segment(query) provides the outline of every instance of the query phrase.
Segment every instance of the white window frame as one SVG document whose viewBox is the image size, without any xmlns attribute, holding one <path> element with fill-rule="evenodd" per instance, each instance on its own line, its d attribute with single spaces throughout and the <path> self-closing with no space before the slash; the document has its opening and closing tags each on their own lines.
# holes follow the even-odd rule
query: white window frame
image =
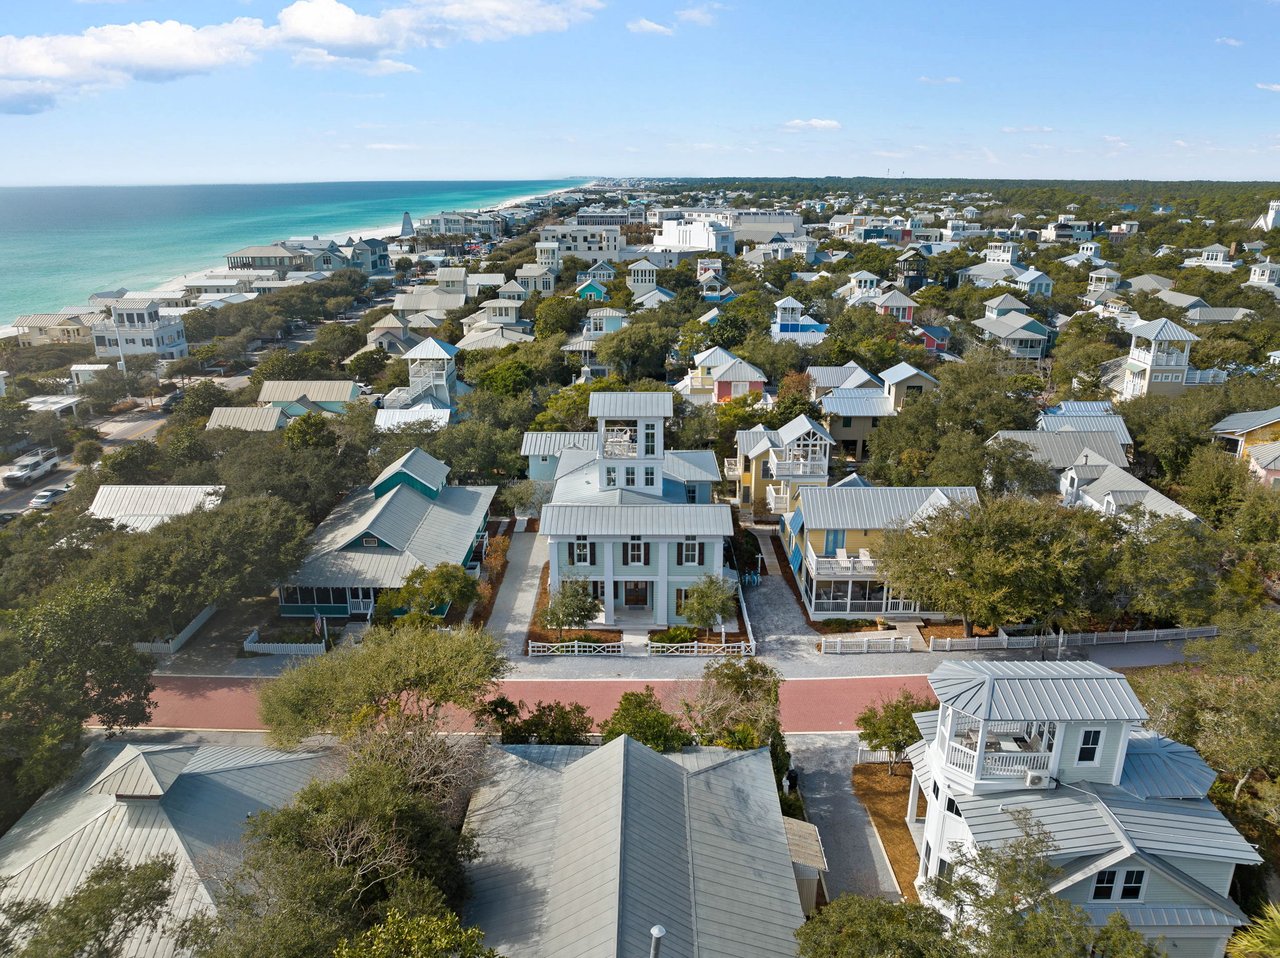
<svg viewBox="0 0 1280 958">
<path fill-rule="evenodd" d="M 1145 883 L 1146 873 L 1145 869 L 1126 869 L 1121 880 L 1117 882 L 1116 886 L 1118 890 L 1116 900 L 1128 902 L 1142 902 L 1145 895 Z M 1126 890 L 1136 887 L 1136 895 L 1125 896 Z M 1136 880 L 1130 877 L 1136 875 Z"/>
<path fill-rule="evenodd" d="M 643 483 L 645 487 L 649 487 L 651 488 L 655 486 L 656 476 L 655 467 L 649 466 L 644 467 L 643 478 Z"/>
<path fill-rule="evenodd" d="M 644 565 L 644 543 L 641 541 L 629 541 L 623 545 L 628 551 L 628 564 L 635 565 Z"/>
<path fill-rule="evenodd" d="M 574 550 L 574 564 L 589 564 L 590 560 L 590 543 L 582 539 L 582 541 L 575 541 L 570 545 Z"/>
<path fill-rule="evenodd" d="M 1076 765 L 1084 767 L 1100 767 L 1103 746 L 1105 739 L 1105 728 L 1088 728 L 1082 730 L 1079 743 L 1077 747 Z M 1092 760 L 1085 760 L 1081 758 L 1083 750 L 1090 747 L 1094 749 Z M 1097 733 L 1097 741 L 1092 745 L 1086 744 L 1086 738 L 1092 733 Z"/>
<path fill-rule="evenodd" d="M 617 487 L 617 470 L 615 466 L 606 466 L 606 488 L 612 488 Z"/>
<path fill-rule="evenodd" d="M 685 541 L 680 543 L 680 547 L 683 551 L 683 564 L 690 565 L 696 565 L 698 560 L 698 544 L 696 540 L 694 541 Z"/>
<path fill-rule="evenodd" d="M 624 485 L 628 487 L 634 487 L 636 484 L 636 471 L 634 466 L 624 466 Z"/>
</svg>

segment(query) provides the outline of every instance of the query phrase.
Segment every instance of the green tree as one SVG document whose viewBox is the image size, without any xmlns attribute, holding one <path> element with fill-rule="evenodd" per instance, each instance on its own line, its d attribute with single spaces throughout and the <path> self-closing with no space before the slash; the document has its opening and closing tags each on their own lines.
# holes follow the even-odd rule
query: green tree
<svg viewBox="0 0 1280 958">
<path fill-rule="evenodd" d="M 578 703 L 564 703 L 557 701 L 546 703 L 539 701 L 531 710 L 524 702 L 514 703 L 501 695 L 490 704 L 484 712 L 497 722 L 502 744 L 588 745 L 594 723 L 585 706 Z"/>
<path fill-rule="evenodd" d="M 1238 931 L 1228 942 L 1226 952 L 1229 958 L 1273 958 L 1280 953 L 1280 906 L 1275 903 L 1267 903 L 1261 916 L 1247 927 Z"/>
<path fill-rule="evenodd" d="M 461 626 L 448 631 L 418 626 L 403 626 L 393 629 L 378 627 L 370 629 L 360 647 L 344 647 L 290 669 L 262 689 L 260 712 L 273 742 L 289 748 L 310 735 L 325 731 L 349 735 L 402 715 L 434 719 L 445 705 L 454 705 L 471 712 L 494 691 L 496 680 L 509 669 L 498 640 L 482 630 Z"/>
<path fill-rule="evenodd" d="M 419 566 L 408 575 L 399 589 L 381 591 L 376 604 L 376 617 L 379 622 L 389 621 L 394 614 L 400 613 L 401 617 L 396 626 L 416 627 L 437 625 L 448 610 L 455 605 L 464 609 L 477 599 L 479 594 L 477 582 L 457 563 L 441 563 L 431 568 Z"/>
<path fill-rule="evenodd" d="M 592 593 L 590 583 L 583 579 L 566 579 L 561 582 L 559 587 L 548 599 L 547 604 L 539 613 L 539 622 L 545 628 L 557 630 L 559 641 L 563 641 L 565 629 L 583 629 L 601 612 L 601 602 Z"/>
<path fill-rule="evenodd" d="M 215 407 L 233 405 L 230 393 L 212 380 L 202 379 L 185 388 L 183 398 L 174 411 L 172 420 L 181 423 L 190 423 L 208 418 Z"/>
<path fill-rule="evenodd" d="M 914 902 L 892 902 L 879 898 L 846 894 L 837 898 L 796 930 L 800 958 L 958 958 L 965 953 L 949 938 L 946 920 L 937 910 Z"/>
<path fill-rule="evenodd" d="M 72 460 L 76 465 L 85 466 L 91 466 L 99 460 L 103 453 L 103 444 L 97 440 L 85 439 L 76 443 L 72 455 Z"/>
<path fill-rule="evenodd" d="M 364 383 L 372 383 L 384 370 L 390 360 L 390 356 L 382 347 L 356 354 L 347 365 L 347 371 L 355 380 Z"/>
<path fill-rule="evenodd" d="M 168 911 L 175 865 L 172 856 L 159 856 L 130 866 L 119 852 L 99 861 L 76 889 L 53 906 L 43 902 L 9 902 L 0 907 L 0 947 L 16 958 L 117 958 L 125 953 L 125 946 L 133 936 L 144 942 L 161 928 Z"/>
<path fill-rule="evenodd" d="M 692 735 L 679 717 L 664 710 L 652 686 L 646 685 L 642 692 L 629 691 L 623 693 L 615 710 L 601 725 L 602 741 L 607 742 L 622 735 L 626 735 L 659 752 L 674 752 L 693 743 Z"/>
<path fill-rule="evenodd" d="M 915 713 L 931 709 L 933 702 L 904 689 L 895 699 L 882 699 L 879 703 L 870 705 L 858 715 L 856 721 L 862 743 L 870 749 L 887 751 L 889 755 L 888 772 L 892 776 L 903 759 L 907 748 L 921 739 L 922 735 L 914 720 Z"/>
<path fill-rule="evenodd" d="M 338 323 L 327 323 L 317 330 L 314 342 L 310 347 L 327 355 L 335 365 L 365 345 L 365 337 L 355 326 Z"/>
<path fill-rule="evenodd" d="M 343 941 L 334 954 L 334 958 L 499 958 L 497 952 L 483 946 L 483 933 L 477 928 L 465 928 L 453 913 L 444 910 L 434 914 L 410 916 L 393 907 L 382 922 L 363 932 L 354 941 Z"/>
<path fill-rule="evenodd" d="M 1111 585 L 1114 592 L 1125 600 L 1124 608 L 1156 624 L 1170 621 L 1187 627 L 1205 624 L 1214 615 L 1217 590 L 1220 586 L 1219 567 L 1223 551 L 1215 535 L 1202 524 L 1172 516 L 1150 516 L 1128 530 L 1128 534 L 1120 537 L 1111 574 Z"/>
<path fill-rule="evenodd" d="M 735 584 L 718 575 L 708 574 L 699 579 L 687 589 L 681 615 L 691 624 L 708 634 L 713 626 L 736 615 L 737 609 L 737 589 Z"/>
<path fill-rule="evenodd" d="M 708 662 L 694 697 L 683 702 L 686 717 L 700 744 L 712 744 L 741 749 L 759 748 L 769 744 L 781 725 L 779 720 L 781 673 L 755 657 Z"/>
<path fill-rule="evenodd" d="M 283 429 L 283 442 L 293 450 L 329 448 L 337 445 L 337 436 L 324 414 L 309 411 L 291 420 Z"/>
<path fill-rule="evenodd" d="M 678 331 L 665 329 L 655 322 L 634 321 L 618 331 L 607 334 L 597 341 L 595 351 L 599 362 L 615 370 L 623 379 L 652 378 L 664 379 L 667 358 L 676 342 Z"/>
<path fill-rule="evenodd" d="M 1205 445 L 1195 449 L 1182 472 L 1178 486 L 1179 502 L 1214 528 L 1222 528 L 1231 522 L 1241 507 L 1246 496 L 1256 485 L 1246 462 L 1233 456 L 1216 446 Z"/>
<path fill-rule="evenodd" d="M 535 312 L 534 330 L 537 337 L 542 338 L 563 334 L 570 335 L 577 331 L 585 318 L 589 307 L 587 303 L 571 297 L 552 297 L 542 300 L 537 306 Z"/>
</svg>

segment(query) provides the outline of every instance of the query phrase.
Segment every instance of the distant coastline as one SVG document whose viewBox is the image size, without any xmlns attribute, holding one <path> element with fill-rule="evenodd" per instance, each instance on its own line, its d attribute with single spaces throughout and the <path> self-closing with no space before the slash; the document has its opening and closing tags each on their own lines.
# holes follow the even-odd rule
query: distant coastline
<svg viewBox="0 0 1280 958">
<path fill-rule="evenodd" d="M 589 178 L 528 181 L 450 181 L 221 185 L 169 187 L 40 187 L 0 189 L 0 256 L 14 268 L 0 271 L 0 326 L 11 324 L 18 315 L 82 304 L 99 289 L 155 289 L 171 279 L 223 264 L 223 255 L 243 246 L 268 243 L 299 235 L 380 237 L 399 234 L 402 214 L 407 210 L 415 220 L 449 209 L 493 209 L 587 186 Z"/>
</svg>

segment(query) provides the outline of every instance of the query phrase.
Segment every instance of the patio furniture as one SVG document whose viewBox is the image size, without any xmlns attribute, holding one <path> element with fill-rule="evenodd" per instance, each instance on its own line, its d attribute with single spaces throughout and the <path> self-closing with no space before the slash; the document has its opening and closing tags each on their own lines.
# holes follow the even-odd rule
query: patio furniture
<svg viewBox="0 0 1280 958">
<path fill-rule="evenodd" d="M 837 563 L 842 570 L 852 570 L 852 562 L 845 548 L 838 548 L 836 551 L 836 559 Z"/>
</svg>

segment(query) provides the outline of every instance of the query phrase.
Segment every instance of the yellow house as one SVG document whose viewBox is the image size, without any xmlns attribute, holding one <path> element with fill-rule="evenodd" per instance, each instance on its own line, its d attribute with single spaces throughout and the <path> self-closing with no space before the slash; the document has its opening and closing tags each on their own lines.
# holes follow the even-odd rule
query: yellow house
<svg viewBox="0 0 1280 958">
<path fill-rule="evenodd" d="M 1280 440 L 1280 405 L 1267 410 L 1242 412 L 1229 415 L 1214 425 L 1213 430 L 1218 442 L 1228 451 L 1239 458 L 1245 456 L 1250 447 Z"/>
<path fill-rule="evenodd" d="M 12 324 L 17 333 L 18 345 L 23 348 L 49 344 L 91 343 L 91 325 L 77 313 L 58 313 L 20 315 Z M 87 315 L 93 310 L 85 310 Z"/>
<path fill-rule="evenodd" d="M 901 614 L 931 614 L 916 603 L 893 594 L 892 586 L 879 575 L 875 555 L 886 530 L 903 528 L 933 511 L 957 503 L 977 503 L 977 490 L 970 486 L 946 487 L 877 487 L 839 483 L 831 487 L 806 487 L 798 490 L 796 509 L 780 518 L 780 536 L 811 619 Z"/>
<path fill-rule="evenodd" d="M 908 398 L 937 388 L 938 382 L 934 377 L 906 363 L 900 363 L 878 375 L 883 385 L 879 390 L 865 386 L 835 388 L 823 395 L 820 400 L 829 433 L 845 452 L 859 460 L 869 458 L 872 437 L 881 420 L 896 415 Z"/>
<path fill-rule="evenodd" d="M 827 484 L 830 450 L 835 441 L 820 423 L 802 414 L 777 430 L 768 430 L 762 424 L 736 433 L 737 455 L 725 460 L 725 476 L 735 480 L 737 500 L 744 507 L 750 506 L 755 513 L 791 511 L 799 488 Z"/>
</svg>

